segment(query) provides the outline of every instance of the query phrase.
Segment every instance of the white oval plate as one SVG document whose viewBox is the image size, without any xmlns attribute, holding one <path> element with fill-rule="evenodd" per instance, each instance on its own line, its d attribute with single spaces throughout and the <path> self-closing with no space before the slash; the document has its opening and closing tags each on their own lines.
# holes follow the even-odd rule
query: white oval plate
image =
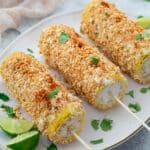
<svg viewBox="0 0 150 150">
<path fill-rule="evenodd" d="M 86 117 L 84 129 L 82 133 L 81 132 L 81 136 L 94 150 L 107 149 L 116 146 L 135 133 L 142 125 L 138 122 L 131 116 L 119 105 L 111 109 L 105 111 L 99 110 L 95 108 L 84 102 L 84 105 L 86 109 Z M 7 55 L 15 51 L 23 51 L 27 53 L 27 48 L 31 48 L 34 52 L 34 56 L 43 63 L 44 63 L 42 56 L 40 56 L 38 47 L 37 47 L 40 34 L 43 29 L 53 24 L 65 24 L 74 27 L 77 32 L 79 32 L 80 28 L 81 11 L 76 11 L 78 12 L 74 12 L 67 14 L 63 14 L 63 15 L 51 17 L 46 19 L 33 27 L 19 37 L 7 47 L 4 53 L 0 57 L 0 61 Z M 134 81 L 128 77 L 129 84 L 129 90 L 134 90 L 134 99 L 129 96 L 125 96 L 124 103 L 127 104 L 136 102 L 140 103 L 142 109 L 141 112 L 137 113 L 138 116 L 145 121 L 150 117 L 150 108 L 149 110 L 150 102 L 149 98 L 150 96 L 150 91 L 146 94 L 140 93 L 140 89 L 144 86 L 138 84 Z M 105 132 L 101 130 L 95 131 L 91 126 L 91 119 L 98 119 L 102 120 L 104 118 L 109 118 L 113 120 L 113 127 L 111 131 Z M 58 145 L 58 150 L 84 150 L 85 148 L 77 141 L 74 142 L 67 145 Z M 10 102 L 7 103 L 11 105 L 16 105 L 13 97 L 9 93 L 0 77 L 0 92 L 4 92 L 8 94 L 11 98 Z M 46 138 L 42 137 L 39 145 L 37 149 L 42 150 L 46 149 L 46 147 L 49 143 Z M 104 143 L 97 145 L 91 145 L 89 141 L 100 138 L 104 138 Z M 0 143 L 5 144 L 9 139 L 1 130 L 0 135 Z M 2 111 L 0 111 L 0 115 L 3 115 Z M 3 103 L 1 100 L 0 104 Z"/>
</svg>

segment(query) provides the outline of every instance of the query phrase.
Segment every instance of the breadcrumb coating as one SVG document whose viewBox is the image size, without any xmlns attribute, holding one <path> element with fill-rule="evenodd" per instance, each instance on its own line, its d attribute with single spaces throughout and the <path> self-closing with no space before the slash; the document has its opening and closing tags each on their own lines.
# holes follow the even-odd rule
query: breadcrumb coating
<svg viewBox="0 0 150 150">
<path fill-rule="evenodd" d="M 149 62 L 145 60 L 150 59 L 150 44 L 148 34 L 150 35 L 150 34 L 145 32 L 144 29 L 135 22 L 127 18 L 124 13 L 117 9 L 114 4 L 107 2 L 109 1 L 101 0 L 92 0 L 85 8 L 83 12 L 81 25 L 81 29 L 83 33 L 87 34 L 89 38 L 93 40 L 102 50 L 106 56 L 112 60 L 115 64 L 119 66 L 122 71 L 128 74 L 134 79 L 140 83 L 146 83 L 150 81 L 150 72 L 146 70 L 149 70 L 144 68 L 145 63 L 149 63 Z"/>
<path fill-rule="evenodd" d="M 119 67 L 117 67 L 101 54 L 100 54 L 98 50 L 91 45 L 86 42 L 78 33 L 76 33 L 74 29 L 65 25 L 53 25 L 43 30 L 41 35 L 39 43 L 40 53 L 44 55 L 47 64 L 60 72 L 60 73 L 64 78 L 72 87 L 76 92 L 84 97 L 90 103 L 95 106 L 99 108 L 106 109 L 113 106 L 118 102 L 114 101 L 106 104 L 98 103 L 96 98 L 98 91 L 102 90 L 107 86 L 113 85 L 116 81 L 121 82 L 122 86 L 119 98 L 122 99 L 126 90 L 127 85 L 127 81 L 121 73 Z M 61 42 L 59 37 L 63 34 L 67 34 L 67 38 L 66 42 Z M 93 58 L 99 61 L 97 64 L 93 64 L 91 60 Z"/>
<path fill-rule="evenodd" d="M 84 118 L 84 109 L 80 100 L 76 97 L 71 94 L 52 76 L 47 68 L 34 58 L 22 52 L 15 52 L 10 55 L 4 59 L 0 65 L 0 73 L 8 89 L 15 98 L 21 105 L 24 109 L 32 118 L 39 130 L 51 140 L 54 142 L 63 144 L 70 142 L 75 139 L 74 138 L 71 133 L 76 132 L 79 134 L 82 129 Z M 48 94 L 53 91 L 56 87 L 59 88 L 59 93 L 52 98 L 48 98 Z M 65 136 L 59 131 L 64 129 L 67 130 Z M 72 121 L 76 120 L 79 121 L 65 125 L 70 120 Z M 74 124 L 77 124 L 76 128 Z"/>
</svg>

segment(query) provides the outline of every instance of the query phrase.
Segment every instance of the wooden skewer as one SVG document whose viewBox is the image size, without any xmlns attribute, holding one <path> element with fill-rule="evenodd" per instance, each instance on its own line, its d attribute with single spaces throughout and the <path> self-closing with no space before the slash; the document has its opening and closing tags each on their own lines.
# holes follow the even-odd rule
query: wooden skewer
<svg viewBox="0 0 150 150">
<path fill-rule="evenodd" d="M 149 131 L 150 131 L 150 127 L 141 119 L 127 107 L 122 101 L 113 95 L 111 94 L 120 105 L 129 113 L 138 121 L 144 126 L 142 127 L 144 127 Z"/>
<path fill-rule="evenodd" d="M 74 132 L 72 132 L 72 133 L 79 142 L 88 150 L 92 150 L 91 146 L 90 148 L 89 146 L 83 139 Z"/>
</svg>

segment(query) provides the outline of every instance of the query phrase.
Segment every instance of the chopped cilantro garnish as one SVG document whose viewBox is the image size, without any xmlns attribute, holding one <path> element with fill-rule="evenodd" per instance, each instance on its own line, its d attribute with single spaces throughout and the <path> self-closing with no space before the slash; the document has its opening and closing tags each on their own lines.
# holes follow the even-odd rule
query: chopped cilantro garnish
<svg viewBox="0 0 150 150">
<path fill-rule="evenodd" d="M 130 96 L 133 98 L 134 98 L 134 91 L 132 90 L 127 93 L 125 94 Z"/>
<path fill-rule="evenodd" d="M 137 33 L 139 34 L 136 34 L 134 38 L 136 39 L 134 40 L 137 40 L 144 39 L 143 35 L 141 33 Z"/>
<path fill-rule="evenodd" d="M 143 16 L 141 15 L 137 17 L 138 19 L 143 18 Z"/>
<path fill-rule="evenodd" d="M 91 63 L 95 65 L 99 63 L 98 62 L 100 61 L 100 59 L 95 57 L 91 57 Z"/>
<path fill-rule="evenodd" d="M 134 103 L 136 104 L 130 103 L 129 103 L 128 107 L 135 110 L 132 112 L 137 112 L 141 111 L 141 107 L 139 103 Z"/>
<path fill-rule="evenodd" d="M 4 93 L 0 93 L 0 99 L 6 102 L 9 101 L 9 97 Z"/>
<path fill-rule="evenodd" d="M 101 121 L 100 126 L 103 131 L 107 131 L 112 129 L 112 126 L 113 120 L 107 119 L 109 118 L 105 118 Z"/>
<path fill-rule="evenodd" d="M 12 118 L 16 117 L 14 112 L 13 111 L 13 107 L 12 107 L 2 104 L 0 107 L 1 108 L 3 108 L 7 113 L 8 117 Z"/>
<path fill-rule="evenodd" d="M 95 119 L 91 121 L 91 124 L 94 129 L 97 130 L 99 129 L 100 121 L 101 120 L 97 120 Z"/>
<path fill-rule="evenodd" d="M 27 51 L 31 53 L 33 53 L 33 50 L 29 48 L 27 48 Z"/>
<path fill-rule="evenodd" d="M 150 2 L 150 0 L 143 0 L 149 2 Z"/>
<path fill-rule="evenodd" d="M 63 32 L 62 31 L 59 37 L 59 42 L 62 43 L 66 43 L 68 41 L 69 37 L 69 35 L 67 33 Z"/>
<path fill-rule="evenodd" d="M 144 94 L 148 92 L 149 90 L 150 92 L 150 87 L 144 87 L 140 89 L 140 92 Z"/>
<path fill-rule="evenodd" d="M 94 144 L 99 144 L 103 143 L 103 139 L 102 138 L 100 139 L 90 141 L 90 143 L 96 145 Z"/>
<path fill-rule="evenodd" d="M 47 150 L 57 150 L 57 146 L 53 143 L 51 143 L 47 148 Z"/>
<path fill-rule="evenodd" d="M 54 96 L 58 94 L 59 90 L 59 88 L 56 88 L 50 92 L 48 96 L 49 98 L 53 98 Z"/>
<path fill-rule="evenodd" d="M 107 17 L 111 16 L 110 15 L 110 14 L 106 12 L 105 15 Z"/>
<path fill-rule="evenodd" d="M 146 31 L 142 33 L 139 33 L 134 36 L 135 40 L 145 39 L 149 39 L 150 37 L 150 32 Z"/>
</svg>

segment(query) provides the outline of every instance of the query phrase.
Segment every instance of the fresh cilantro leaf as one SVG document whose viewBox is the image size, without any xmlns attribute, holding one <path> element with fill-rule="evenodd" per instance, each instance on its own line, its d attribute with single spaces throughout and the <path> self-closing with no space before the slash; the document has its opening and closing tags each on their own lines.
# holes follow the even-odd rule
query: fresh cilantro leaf
<svg viewBox="0 0 150 150">
<path fill-rule="evenodd" d="M 133 98 L 134 98 L 134 91 L 132 90 L 127 93 L 125 94 L 130 96 Z"/>
<path fill-rule="evenodd" d="M 62 31 L 59 37 L 59 42 L 62 43 L 66 43 L 68 41 L 69 37 L 69 35 L 67 33 L 63 32 Z"/>
<path fill-rule="evenodd" d="M 58 150 L 56 145 L 53 143 L 51 143 L 47 148 L 47 150 Z"/>
<path fill-rule="evenodd" d="M 138 19 L 143 18 L 143 17 L 144 16 L 140 15 L 137 17 Z"/>
<path fill-rule="evenodd" d="M 148 92 L 149 90 L 150 92 L 150 86 L 148 87 L 144 87 L 140 89 L 140 92 L 144 94 Z"/>
<path fill-rule="evenodd" d="M 59 90 L 59 88 L 56 88 L 50 92 L 48 96 L 50 99 L 54 97 L 54 96 L 58 94 Z"/>
<path fill-rule="evenodd" d="M 9 101 L 9 97 L 4 93 L 0 93 L 0 99 L 4 101 L 5 102 Z"/>
<path fill-rule="evenodd" d="M 16 117 L 15 113 L 13 111 L 13 107 L 12 107 L 2 104 L 0 107 L 1 108 L 3 108 L 6 112 L 8 116 L 8 117 L 12 118 Z"/>
<path fill-rule="evenodd" d="M 95 119 L 91 121 L 91 124 L 94 129 L 97 130 L 99 129 L 100 120 L 97 120 Z"/>
<path fill-rule="evenodd" d="M 91 63 L 95 65 L 97 65 L 100 60 L 100 59 L 95 57 L 91 57 Z"/>
<path fill-rule="evenodd" d="M 129 103 L 128 107 L 135 110 L 132 112 L 137 112 L 141 111 L 141 107 L 139 103 L 134 103 L 136 104 L 130 103 Z"/>
<path fill-rule="evenodd" d="M 103 143 L 103 139 L 102 138 L 100 139 L 90 141 L 90 143 L 96 145 L 94 144 L 99 144 Z"/>
<path fill-rule="evenodd" d="M 148 89 L 149 88 L 142 88 L 141 87 L 140 92 L 144 94 L 145 93 L 147 93 Z"/>
<path fill-rule="evenodd" d="M 101 121 L 100 126 L 103 131 L 107 131 L 112 129 L 112 126 L 113 120 L 107 119 L 109 118 L 105 118 Z"/>
<path fill-rule="evenodd" d="M 107 17 L 111 16 L 110 15 L 110 14 L 106 12 L 105 15 Z"/>
<path fill-rule="evenodd" d="M 141 40 L 139 39 L 144 39 L 143 35 L 141 34 L 143 33 L 139 33 L 134 36 L 134 37 L 136 41 Z"/>
<path fill-rule="evenodd" d="M 33 53 L 33 50 L 29 48 L 27 48 L 27 51 L 31 53 Z"/>
</svg>

